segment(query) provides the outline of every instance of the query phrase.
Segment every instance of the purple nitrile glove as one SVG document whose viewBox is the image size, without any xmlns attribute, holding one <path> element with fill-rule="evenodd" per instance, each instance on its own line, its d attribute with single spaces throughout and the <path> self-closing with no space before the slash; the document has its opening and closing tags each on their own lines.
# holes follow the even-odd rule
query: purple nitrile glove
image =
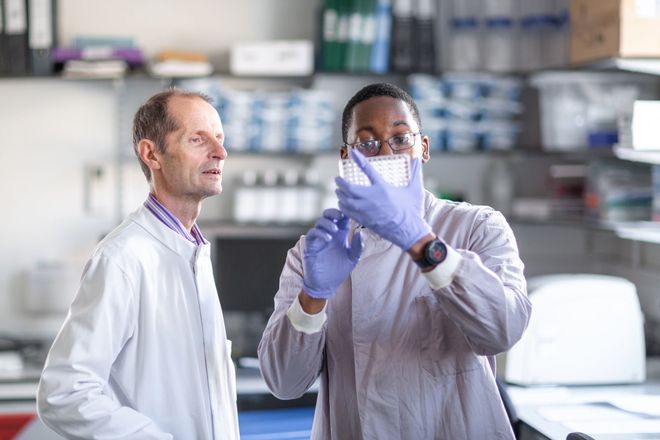
<svg viewBox="0 0 660 440">
<path fill-rule="evenodd" d="M 352 158 L 371 181 L 371 186 L 352 184 L 340 177 L 336 177 L 335 181 L 338 187 L 336 191 L 339 202 L 339 208 L 349 217 L 406 251 L 411 248 L 413 244 L 431 232 L 431 228 L 422 217 L 422 211 L 424 196 L 423 181 L 421 169 L 421 162 L 419 158 L 411 160 L 411 178 L 409 184 L 405 187 L 395 187 L 386 182 L 359 151 L 351 150 Z"/>
<path fill-rule="evenodd" d="M 303 266 L 304 272 L 303 283 L 305 292 L 315 298 L 328 299 L 333 295 L 338 287 L 348 276 L 359 260 L 362 250 L 362 245 L 360 233 L 356 231 L 349 246 L 347 239 L 349 228 L 349 218 L 337 209 L 331 208 L 324 211 L 322 216 L 306 236 L 303 257 Z"/>
</svg>

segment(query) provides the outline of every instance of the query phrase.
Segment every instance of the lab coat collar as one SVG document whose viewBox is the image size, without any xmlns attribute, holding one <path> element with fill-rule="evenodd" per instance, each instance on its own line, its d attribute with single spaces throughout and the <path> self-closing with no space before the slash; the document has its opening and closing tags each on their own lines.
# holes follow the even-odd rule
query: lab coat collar
<svg viewBox="0 0 660 440">
<path fill-rule="evenodd" d="M 180 255 L 185 256 L 187 260 L 197 259 L 210 253 L 210 246 L 208 243 L 197 246 L 176 232 L 166 226 L 159 220 L 145 207 L 142 206 L 129 215 L 128 220 L 137 224 L 168 248 Z"/>
<path fill-rule="evenodd" d="M 446 203 L 441 199 L 439 199 L 433 194 L 427 190 L 424 190 L 423 213 L 423 218 L 428 219 L 433 211 L 434 207 L 437 203 Z"/>
</svg>

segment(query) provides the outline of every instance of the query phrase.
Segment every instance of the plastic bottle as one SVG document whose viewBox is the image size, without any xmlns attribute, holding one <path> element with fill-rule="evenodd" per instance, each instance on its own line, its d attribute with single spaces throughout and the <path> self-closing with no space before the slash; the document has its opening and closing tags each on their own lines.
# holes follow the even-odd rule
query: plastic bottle
<svg viewBox="0 0 660 440">
<path fill-rule="evenodd" d="M 484 181 L 484 195 L 485 203 L 507 216 L 511 214 L 513 198 L 514 198 L 514 178 L 511 167 L 508 161 L 501 159 L 493 159 L 486 173 Z"/>
<path fill-rule="evenodd" d="M 257 200 L 257 222 L 262 223 L 269 223 L 275 221 L 277 217 L 278 205 L 278 190 L 277 186 L 278 174 L 275 170 L 265 170 L 262 175 L 262 186 L 259 188 Z"/>
<path fill-rule="evenodd" d="M 544 40 L 547 36 L 547 23 L 546 19 L 552 10 L 552 3 L 548 0 L 521 0 L 520 3 L 520 62 L 519 62 L 521 70 L 531 71 L 540 69 L 544 66 L 546 54 L 543 52 L 544 44 Z"/>
<path fill-rule="evenodd" d="M 304 174 L 302 184 L 299 189 L 299 199 L 298 220 L 303 223 L 312 223 L 320 214 L 320 192 L 318 186 L 318 177 L 315 170 L 309 170 Z"/>
<path fill-rule="evenodd" d="M 542 36 L 543 18 L 535 15 L 524 16 L 520 21 L 520 26 L 521 30 L 520 39 L 520 59 L 519 64 L 522 71 L 532 71 L 541 68 L 542 64 Z"/>
<path fill-rule="evenodd" d="M 466 71 L 477 70 L 481 68 L 481 56 L 479 32 L 479 24 L 476 17 L 473 16 L 469 17 L 453 17 L 450 22 L 451 34 L 449 38 L 450 42 L 450 51 L 449 49 L 450 59 L 449 64 L 451 70 Z"/>
<path fill-rule="evenodd" d="M 543 67 L 557 68 L 568 65 L 569 25 L 568 6 L 566 0 L 553 0 L 550 4 L 549 10 L 544 17 L 544 24 L 542 34 L 542 50 L 544 54 Z"/>
<path fill-rule="evenodd" d="M 518 9 L 516 0 L 483 0 L 484 20 L 483 19 L 484 27 L 483 43 L 484 51 L 484 62 L 486 70 L 498 72 L 507 72 L 516 70 L 518 67 L 518 49 L 517 44 L 518 28 L 517 23 Z"/>
<path fill-rule="evenodd" d="M 257 202 L 258 190 L 256 185 L 257 183 L 257 173 L 253 170 L 245 170 L 241 176 L 239 184 L 234 193 L 234 206 L 233 208 L 235 221 L 242 223 L 247 223 L 255 221 L 258 207 Z"/>
<path fill-rule="evenodd" d="M 330 208 L 334 208 L 338 209 L 338 200 L 335 192 L 336 186 L 333 178 L 325 182 L 323 186 L 324 190 L 323 190 L 321 206 L 321 211 Z"/>
<path fill-rule="evenodd" d="M 282 184 L 279 188 L 278 200 L 277 221 L 284 223 L 291 223 L 296 221 L 297 219 L 299 207 L 299 199 L 298 195 L 299 189 L 299 174 L 297 170 L 293 169 L 290 169 L 284 172 Z"/>
<path fill-rule="evenodd" d="M 492 16 L 485 19 L 486 33 L 486 38 L 484 38 L 484 62 L 486 70 L 496 72 L 509 72 L 514 71 L 517 67 L 517 36 L 515 21 L 509 16 Z"/>
</svg>

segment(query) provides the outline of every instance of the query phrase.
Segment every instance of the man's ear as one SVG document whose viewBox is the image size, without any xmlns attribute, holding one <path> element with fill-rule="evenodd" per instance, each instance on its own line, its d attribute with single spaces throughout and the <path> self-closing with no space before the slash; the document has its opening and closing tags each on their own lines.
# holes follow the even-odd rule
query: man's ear
<svg viewBox="0 0 660 440">
<path fill-rule="evenodd" d="M 423 136 L 421 140 L 422 152 L 422 163 L 427 163 L 430 159 L 430 140 L 428 136 Z"/>
<path fill-rule="evenodd" d="M 347 159 L 349 156 L 348 149 L 346 146 L 342 146 L 341 148 L 340 146 L 340 158 L 343 159 Z"/>
<path fill-rule="evenodd" d="M 153 171 L 161 168 L 161 165 L 157 156 L 157 148 L 154 142 L 148 139 L 143 139 L 138 142 L 137 148 L 138 154 L 143 163 L 144 163 Z"/>
</svg>

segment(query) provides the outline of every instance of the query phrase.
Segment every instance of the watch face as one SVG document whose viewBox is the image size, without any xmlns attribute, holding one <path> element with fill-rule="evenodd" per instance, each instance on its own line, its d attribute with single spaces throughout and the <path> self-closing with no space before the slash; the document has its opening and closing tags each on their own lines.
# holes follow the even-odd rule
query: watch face
<svg viewBox="0 0 660 440">
<path fill-rule="evenodd" d="M 446 247 L 442 241 L 438 240 L 433 240 L 435 241 L 430 242 L 426 249 L 426 259 L 434 264 L 438 264 L 444 260 L 446 255 Z"/>
</svg>

